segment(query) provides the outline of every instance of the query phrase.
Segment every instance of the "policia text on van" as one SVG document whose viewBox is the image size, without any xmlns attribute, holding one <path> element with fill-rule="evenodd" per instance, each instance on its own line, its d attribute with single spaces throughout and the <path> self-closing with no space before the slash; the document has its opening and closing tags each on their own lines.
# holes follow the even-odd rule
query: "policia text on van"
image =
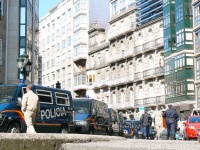
<svg viewBox="0 0 200 150">
<path fill-rule="evenodd" d="M 32 90 L 39 96 L 40 106 L 40 114 L 35 123 L 35 128 L 36 132 L 43 133 L 66 133 L 71 131 L 69 130 L 73 130 L 73 118 L 72 97 L 69 91 L 53 88 L 38 86 L 34 85 Z M 23 113 L 21 111 L 21 102 L 23 94 L 25 94 L 26 90 L 26 84 L 20 84 L 16 85 L 0 85 L 0 132 L 26 132 L 26 125 L 24 119 Z"/>
</svg>

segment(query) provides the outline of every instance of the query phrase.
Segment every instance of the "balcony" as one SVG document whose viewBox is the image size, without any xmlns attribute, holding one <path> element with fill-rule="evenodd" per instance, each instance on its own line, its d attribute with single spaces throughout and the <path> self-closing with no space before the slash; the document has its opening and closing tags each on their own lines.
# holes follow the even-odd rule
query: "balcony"
<svg viewBox="0 0 200 150">
<path fill-rule="evenodd" d="M 87 52 L 84 51 L 80 52 L 81 51 L 77 52 L 74 56 L 73 61 L 74 59 L 74 62 L 81 60 L 86 60 L 88 56 Z"/>
<path fill-rule="evenodd" d="M 136 99 L 134 102 L 134 106 L 137 107 L 143 106 L 143 99 Z"/>
<path fill-rule="evenodd" d="M 163 76 L 164 74 L 164 66 L 159 67 L 155 68 L 155 75 L 158 76 Z"/>
<path fill-rule="evenodd" d="M 95 87 L 93 88 L 99 88 L 107 86 L 109 86 L 109 80 L 101 80 L 97 82 L 95 82 L 93 86 Z"/>
<path fill-rule="evenodd" d="M 152 41 L 148 42 L 144 44 L 143 45 L 143 52 L 147 52 L 155 49 L 155 41 Z"/>
<path fill-rule="evenodd" d="M 137 45 L 134 49 L 134 55 L 137 55 L 143 53 L 143 45 L 139 45 L 138 47 Z"/>
<path fill-rule="evenodd" d="M 133 50 L 125 50 L 120 53 L 115 54 L 117 55 L 112 55 L 112 57 L 109 57 L 108 60 L 109 63 L 116 62 L 120 60 L 127 59 L 125 58 L 132 57 L 134 52 Z"/>
<path fill-rule="evenodd" d="M 157 105 L 161 104 L 165 104 L 165 96 L 164 95 L 162 96 L 157 96 L 156 99 L 156 103 Z"/>
<path fill-rule="evenodd" d="M 155 49 L 161 48 L 165 45 L 164 44 L 163 38 L 159 38 L 155 40 Z"/>
<path fill-rule="evenodd" d="M 155 77 L 155 68 L 147 70 L 145 70 L 143 76 L 145 79 Z"/>
<path fill-rule="evenodd" d="M 143 72 L 137 72 L 139 73 L 135 73 L 134 76 L 134 80 L 139 81 L 137 80 L 142 80 L 143 78 Z"/>
<path fill-rule="evenodd" d="M 76 75 L 74 78 L 74 91 L 85 89 L 87 89 L 87 75 L 85 74 L 78 74 L 80 75 Z"/>
<path fill-rule="evenodd" d="M 129 74 L 129 75 L 121 77 L 111 80 L 110 81 L 110 86 L 118 85 L 123 84 L 130 83 L 128 82 L 133 82 L 134 78 L 134 75 L 133 74 Z"/>
<path fill-rule="evenodd" d="M 125 35 L 130 32 L 132 31 L 133 27 L 133 23 L 130 23 L 123 25 L 123 27 L 120 27 L 115 29 L 111 29 L 109 34 L 107 35 L 109 35 L 108 39 L 111 40 L 112 40 L 120 36 Z"/>
<path fill-rule="evenodd" d="M 148 98 L 144 98 L 143 103 L 144 106 L 156 106 L 156 97 L 152 97 Z"/>
</svg>

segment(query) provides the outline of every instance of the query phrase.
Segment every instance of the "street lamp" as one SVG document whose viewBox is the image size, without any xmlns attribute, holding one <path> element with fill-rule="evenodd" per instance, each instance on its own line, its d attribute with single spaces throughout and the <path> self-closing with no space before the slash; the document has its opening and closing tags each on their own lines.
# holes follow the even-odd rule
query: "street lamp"
<svg viewBox="0 0 200 150">
<path fill-rule="evenodd" d="M 26 78 L 29 74 L 31 71 L 31 66 L 32 64 L 28 58 L 28 55 L 24 53 L 23 55 L 19 55 L 21 56 L 17 59 L 18 67 L 20 69 L 20 73 L 23 75 L 23 82 L 21 83 L 24 83 L 26 79 Z"/>
</svg>

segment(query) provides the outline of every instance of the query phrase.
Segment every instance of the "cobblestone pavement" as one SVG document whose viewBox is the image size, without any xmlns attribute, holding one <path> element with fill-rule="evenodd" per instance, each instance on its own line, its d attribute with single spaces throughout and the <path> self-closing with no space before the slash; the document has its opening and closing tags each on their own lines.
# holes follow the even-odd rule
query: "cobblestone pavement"
<svg viewBox="0 0 200 150">
<path fill-rule="evenodd" d="M 70 149 L 73 150 L 77 150 L 81 149 L 82 150 L 200 150 L 200 143 L 197 141 L 185 141 L 179 140 L 181 141 L 162 140 L 140 140 L 128 139 L 126 140 L 115 141 L 105 142 L 95 142 L 80 144 L 82 143 L 73 144 L 69 143 L 65 144 L 63 144 L 61 150 L 66 150 Z"/>
</svg>

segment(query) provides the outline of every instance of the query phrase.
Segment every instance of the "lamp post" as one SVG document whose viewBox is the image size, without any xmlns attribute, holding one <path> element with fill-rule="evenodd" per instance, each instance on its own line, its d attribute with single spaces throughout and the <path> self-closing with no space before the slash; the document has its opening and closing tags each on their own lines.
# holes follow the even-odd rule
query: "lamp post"
<svg viewBox="0 0 200 150">
<path fill-rule="evenodd" d="M 25 83 L 26 78 L 29 74 L 31 71 L 31 66 L 32 64 L 28 58 L 28 55 L 24 53 L 25 54 L 21 55 L 20 56 L 17 60 L 19 70 L 20 68 L 20 72 L 23 76 L 23 81 L 20 82 Z"/>
</svg>

